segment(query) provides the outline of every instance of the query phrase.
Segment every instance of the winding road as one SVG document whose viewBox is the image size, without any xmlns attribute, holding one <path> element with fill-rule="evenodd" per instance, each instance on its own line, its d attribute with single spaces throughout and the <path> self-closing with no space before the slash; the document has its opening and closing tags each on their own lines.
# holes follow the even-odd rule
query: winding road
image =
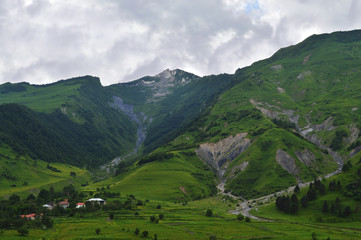
<svg viewBox="0 0 361 240">
<path fill-rule="evenodd" d="M 241 213 L 243 216 L 248 217 L 252 219 L 263 221 L 271 221 L 268 219 L 260 218 L 250 214 L 251 210 L 261 206 L 275 201 L 277 196 L 284 194 L 289 194 L 293 193 L 295 186 L 291 186 L 288 188 L 268 195 L 253 199 L 246 200 L 240 197 L 232 195 L 230 192 L 224 193 L 224 181 L 222 181 L 217 187 L 222 195 L 225 195 L 233 198 L 234 199 L 240 199 L 241 201 L 237 204 L 237 208 L 229 211 L 229 213 L 237 215 Z M 328 178 L 340 173 L 342 170 L 343 165 L 343 161 L 341 157 L 340 157 L 338 153 L 334 152 L 330 149 L 328 149 L 329 152 L 334 159 L 338 164 L 338 169 L 331 173 L 324 175 L 323 178 L 327 178 Z M 304 188 L 308 186 L 312 181 L 302 183 L 297 184 L 300 188 Z M 320 175 L 319 179 L 322 178 Z"/>
</svg>

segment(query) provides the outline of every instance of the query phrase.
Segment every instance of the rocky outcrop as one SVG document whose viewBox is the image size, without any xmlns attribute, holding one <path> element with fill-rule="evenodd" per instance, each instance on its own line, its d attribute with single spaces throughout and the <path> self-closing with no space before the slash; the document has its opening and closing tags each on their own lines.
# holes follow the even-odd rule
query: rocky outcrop
<svg viewBox="0 0 361 240">
<path fill-rule="evenodd" d="M 312 167 L 316 169 L 318 168 L 315 161 L 316 161 L 316 158 L 312 151 L 309 150 L 309 149 L 305 149 L 302 151 L 295 151 L 295 153 L 299 161 L 300 161 L 304 164 L 309 167 Z"/>
<path fill-rule="evenodd" d="M 118 109 L 128 116 L 129 118 L 137 124 L 137 137 L 136 146 L 132 153 L 137 153 L 141 145 L 144 141 L 146 137 L 146 128 L 144 124 L 144 122 L 147 118 L 147 116 L 143 113 L 138 114 L 134 112 L 134 107 L 131 105 L 125 104 L 121 98 L 117 96 L 113 96 L 113 102 L 109 103 L 110 106 L 115 109 Z"/>
<path fill-rule="evenodd" d="M 356 141 L 357 138 L 359 137 L 360 131 L 357 127 L 355 123 L 354 123 L 352 124 L 351 124 L 348 128 L 350 132 L 350 136 L 347 137 L 346 140 L 347 143 L 350 144 Z"/>
<path fill-rule="evenodd" d="M 216 143 L 205 143 L 201 144 L 199 148 L 195 151 L 199 158 L 203 160 L 218 176 L 221 180 L 222 179 L 229 166 L 232 161 L 236 158 L 249 147 L 251 143 L 250 139 L 246 138 L 247 133 L 240 133 L 235 136 L 230 136 L 224 139 L 223 139 Z"/>
<path fill-rule="evenodd" d="M 299 173 L 299 169 L 297 167 L 295 163 L 295 160 L 288 154 L 284 151 L 278 148 L 276 156 L 276 161 L 280 164 L 282 168 L 291 174 L 295 176 Z"/>
<path fill-rule="evenodd" d="M 274 65 L 270 67 L 272 70 L 279 70 L 283 69 L 283 67 L 280 63 L 279 65 Z"/>
</svg>

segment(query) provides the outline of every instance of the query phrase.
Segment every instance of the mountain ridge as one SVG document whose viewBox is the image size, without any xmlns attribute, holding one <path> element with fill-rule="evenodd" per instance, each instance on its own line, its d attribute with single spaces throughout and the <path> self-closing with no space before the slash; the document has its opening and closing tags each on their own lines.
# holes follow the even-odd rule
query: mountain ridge
<svg viewBox="0 0 361 240">
<path fill-rule="evenodd" d="M 190 159 L 194 159 L 186 166 L 190 174 L 189 182 L 181 184 L 182 188 L 194 193 L 191 182 L 197 181 L 207 176 L 196 153 L 205 144 L 219 146 L 227 139 L 245 133 L 251 144 L 241 151 L 222 153 L 218 170 L 224 180 L 226 191 L 248 198 L 277 191 L 298 182 L 308 181 L 342 167 L 342 159 L 347 160 L 350 152 L 360 146 L 360 127 L 358 123 L 361 118 L 360 111 L 355 103 L 360 97 L 358 60 L 361 54 L 359 50 L 361 30 L 344 33 L 339 32 L 312 36 L 293 46 L 281 49 L 269 58 L 255 63 L 250 66 L 236 70 L 235 74 L 225 74 L 200 77 L 178 69 L 172 70 L 167 69 L 154 76 L 147 76 L 128 83 L 121 83 L 103 87 L 99 78 L 87 76 L 51 84 L 41 88 L 50 90 L 47 96 L 41 95 L 37 88 L 24 84 L 19 84 L 27 90 L 22 92 L 22 87 L 12 92 L 4 85 L 0 85 L 0 91 L 8 91 L 0 96 L 0 103 L 10 100 L 23 104 L 27 98 L 30 107 L 46 114 L 51 110 L 60 108 L 61 113 L 74 123 L 95 130 L 88 135 L 98 149 L 104 163 L 120 155 L 125 156 L 135 150 L 134 161 L 140 160 L 139 164 L 131 165 L 136 169 L 128 186 L 145 173 L 141 169 L 163 164 L 168 161 L 172 162 L 169 167 L 175 166 Z M 202 197 L 214 193 L 209 181 L 204 181 Z M 117 99 L 132 110 L 131 114 L 121 107 L 112 106 Z M 51 100 L 49 105 L 42 105 L 37 102 L 38 95 Z M 181 195 L 180 185 L 170 187 Z M 124 179 L 121 186 L 128 184 Z M 197 173 L 196 168 L 203 168 Z"/>
</svg>

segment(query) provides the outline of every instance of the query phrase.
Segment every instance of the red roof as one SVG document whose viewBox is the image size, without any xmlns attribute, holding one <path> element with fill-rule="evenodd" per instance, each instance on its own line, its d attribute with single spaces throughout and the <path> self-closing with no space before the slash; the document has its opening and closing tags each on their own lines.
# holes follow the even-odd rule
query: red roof
<svg viewBox="0 0 361 240">
<path fill-rule="evenodd" d="M 26 215 L 20 215 L 23 219 L 24 217 L 27 218 L 35 218 L 36 216 L 36 214 L 34 213 Z M 44 214 L 41 213 L 40 215 L 42 216 Z"/>
<path fill-rule="evenodd" d="M 69 205 L 68 199 L 63 199 L 65 200 L 58 203 L 60 205 Z"/>
<path fill-rule="evenodd" d="M 85 205 L 85 203 L 78 203 L 75 205 Z"/>
</svg>

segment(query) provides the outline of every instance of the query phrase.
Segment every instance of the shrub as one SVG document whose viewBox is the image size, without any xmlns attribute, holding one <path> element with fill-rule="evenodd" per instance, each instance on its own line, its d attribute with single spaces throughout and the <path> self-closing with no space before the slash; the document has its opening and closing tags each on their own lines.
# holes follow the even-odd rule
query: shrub
<svg viewBox="0 0 361 240">
<path fill-rule="evenodd" d="M 95 232 L 98 236 L 99 235 L 101 230 L 98 228 L 96 230 L 95 228 Z"/>
<path fill-rule="evenodd" d="M 142 234 L 143 237 L 148 237 L 149 233 L 148 231 L 143 231 Z"/>
<path fill-rule="evenodd" d="M 244 216 L 242 214 L 238 214 L 237 216 L 237 220 L 242 221 L 244 220 Z"/>
<path fill-rule="evenodd" d="M 211 209 L 207 209 L 206 214 L 207 217 L 211 217 L 213 215 L 213 211 Z"/>
<path fill-rule="evenodd" d="M 18 233 L 22 236 L 28 235 L 29 233 L 28 229 L 24 226 L 17 230 Z"/>
<path fill-rule="evenodd" d="M 134 232 L 136 234 L 134 235 L 139 235 L 140 231 L 139 228 L 136 228 Z"/>
</svg>

